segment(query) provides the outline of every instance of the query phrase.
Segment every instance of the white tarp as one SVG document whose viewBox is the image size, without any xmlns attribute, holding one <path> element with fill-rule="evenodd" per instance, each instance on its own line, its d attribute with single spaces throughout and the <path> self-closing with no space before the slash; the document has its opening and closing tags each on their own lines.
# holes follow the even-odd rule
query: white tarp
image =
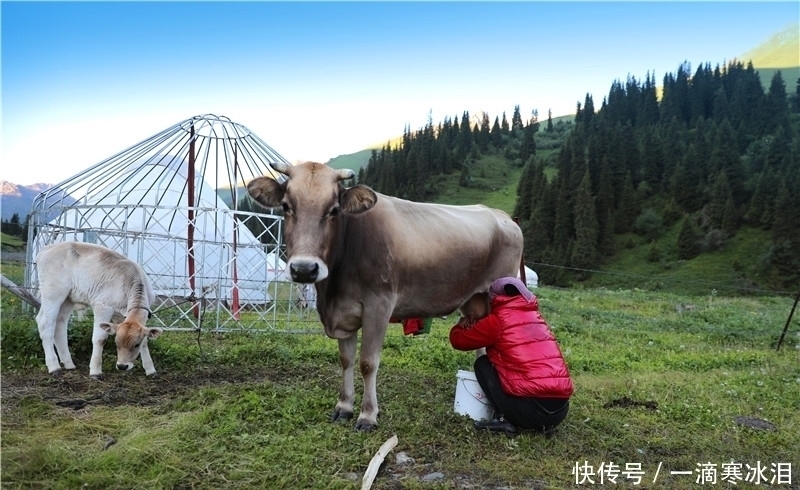
<svg viewBox="0 0 800 490">
<path fill-rule="evenodd" d="M 538 274 L 532 269 L 526 265 L 525 268 L 525 279 L 526 285 L 530 288 L 534 288 L 538 287 Z M 521 276 L 518 274 L 518 278 Z"/>
<path fill-rule="evenodd" d="M 193 293 L 190 284 L 190 262 L 194 268 L 194 296 L 208 299 L 225 300 L 237 299 L 242 302 L 265 303 L 271 301 L 266 282 L 282 280 L 285 264 L 275 252 L 267 253 L 268 246 L 259 242 L 249 229 L 235 219 L 233 213 L 206 182 L 196 176 L 194 189 L 195 207 L 189 206 L 187 165 L 184 159 L 168 155 L 155 157 L 107 179 L 107 184 L 98 185 L 50 222 L 53 230 L 81 230 L 63 237 L 50 237 L 48 242 L 69 240 L 97 243 L 122 253 L 143 266 L 157 295 L 187 297 Z M 189 212 L 194 214 L 192 233 L 194 261 L 189 260 L 187 237 L 190 233 Z"/>
</svg>

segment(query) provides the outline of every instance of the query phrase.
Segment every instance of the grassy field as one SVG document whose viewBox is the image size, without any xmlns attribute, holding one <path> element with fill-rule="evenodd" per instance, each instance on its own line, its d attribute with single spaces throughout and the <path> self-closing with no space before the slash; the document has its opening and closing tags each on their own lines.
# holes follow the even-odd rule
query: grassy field
<svg viewBox="0 0 800 490">
<path fill-rule="evenodd" d="M 774 349 L 792 306 L 790 297 L 683 296 L 634 290 L 569 290 L 538 288 L 542 311 L 559 339 L 577 386 L 568 418 L 552 438 L 530 433 L 512 437 L 474 431 L 471 420 L 453 412 L 457 370 L 471 368 L 474 356 L 451 349 L 446 334 L 456 318 L 435 318 L 431 334 L 405 338 L 399 325 L 392 327 L 386 340 L 378 380 L 379 428 L 369 434 L 354 432 L 352 423 L 327 422 L 337 396 L 340 376 L 336 343 L 320 334 L 224 334 L 167 332 L 150 345 L 159 378 L 148 379 L 140 368 L 126 374 L 113 370 L 114 353 L 105 351 L 103 382 L 88 378 L 91 326 L 87 321 L 72 323 L 70 344 L 78 369 L 55 378 L 47 374 L 32 312 L 24 309 L 17 298 L 2 291 L 2 488 L 71 489 L 80 488 L 151 489 L 360 488 L 362 476 L 377 449 L 394 434 L 400 439 L 372 485 L 377 489 L 558 489 L 600 486 L 601 476 L 607 487 L 691 489 L 716 478 L 714 488 L 761 488 L 774 478 L 775 488 L 800 488 L 800 329 L 796 315 L 781 350 Z M 748 427 L 737 422 L 737 417 L 757 418 L 766 429 Z M 21 266 L 3 263 L 3 274 L 13 278 L 21 274 Z M 636 468 L 643 470 L 642 482 L 635 486 Z"/>
</svg>

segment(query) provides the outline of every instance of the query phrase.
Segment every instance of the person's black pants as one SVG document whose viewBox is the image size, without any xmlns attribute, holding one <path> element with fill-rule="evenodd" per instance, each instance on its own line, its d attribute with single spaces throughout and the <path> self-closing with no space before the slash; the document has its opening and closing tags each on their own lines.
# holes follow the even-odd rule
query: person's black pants
<svg viewBox="0 0 800 490">
<path fill-rule="evenodd" d="M 551 399 L 527 397 L 519 397 L 506 394 L 503 390 L 496 370 L 485 354 L 476 359 L 474 366 L 476 378 L 484 392 L 495 407 L 497 416 L 501 415 L 507 420 L 519 428 L 546 432 L 552 429 L 562 422 L 568 413 L 569 405 L 569 399 Z"/>
</svg>

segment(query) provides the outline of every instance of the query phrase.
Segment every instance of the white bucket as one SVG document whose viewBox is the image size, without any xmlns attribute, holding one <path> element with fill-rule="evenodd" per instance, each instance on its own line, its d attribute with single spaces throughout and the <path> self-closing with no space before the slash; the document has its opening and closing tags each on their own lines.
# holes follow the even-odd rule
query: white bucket
<svg viewBox="0 0 800 490">
<path fill-rule="evenodd" d="M 466 415 L 476 421 L 483 420 L 490 420 L 493 418 L 494 408 L 480 386 L 473 371 L 458 370 L 457 375 L 456 390 L 455 394 L 454 411 L 462 415 Z"/>
</svg>

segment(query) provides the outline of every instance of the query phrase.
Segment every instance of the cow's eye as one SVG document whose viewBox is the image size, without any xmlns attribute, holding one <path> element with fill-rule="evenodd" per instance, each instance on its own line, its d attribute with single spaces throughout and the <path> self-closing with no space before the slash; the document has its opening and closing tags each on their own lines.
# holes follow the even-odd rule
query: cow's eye
<svg viewBox="0 0 800 490">
<path fill-rule="evenodd" d="M 340 208 L 338 205 L 336 206 L 330 210 L 329 215 L 331 217 L 337 217 L 340 212 Z"/>
<path fill-rule="evenodd" d="M 284 214 L 290 214 L 291 210 L 288 203 L 286 202 L 282 202 L 281 204 Z"/>
<path fill-rule="evenodd" d="M 141 343 L 137 343 L 134 345 L 135 346 L 133 347 L 138 349 L 140 347 Z"/>
</svg>

